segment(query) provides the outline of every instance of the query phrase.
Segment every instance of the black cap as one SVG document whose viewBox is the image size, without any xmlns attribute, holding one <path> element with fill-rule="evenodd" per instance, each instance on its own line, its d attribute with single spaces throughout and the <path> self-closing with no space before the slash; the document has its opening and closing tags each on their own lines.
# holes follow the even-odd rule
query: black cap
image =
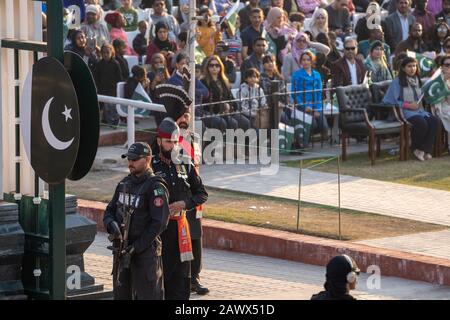
<svg viewBox="0 0 450 320">
<path fill-rule="evenodd" d="M 137 160 L 144 157 L 151 156 L 151 149 L 149 145 L 147 143 L 143 142 L 136 142 L 131 145 L 127 153 L 122 155 L 121 157 L 123 158 L 127 158 L 131 160 Z"/>
</svg>

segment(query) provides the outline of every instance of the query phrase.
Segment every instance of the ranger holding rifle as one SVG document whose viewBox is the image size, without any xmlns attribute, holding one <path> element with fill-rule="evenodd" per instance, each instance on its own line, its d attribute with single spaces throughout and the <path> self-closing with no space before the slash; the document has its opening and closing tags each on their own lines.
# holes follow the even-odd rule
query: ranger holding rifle
<svg viewBox="0 0 450 320">
<path fill-rule="evenodd" d="M 121 181 L 117 187 L 113 198 L 106 208 L 103 220 L 109 234 L 109 239 L 113 242 L 113 246 L 107 247 L 114 253 L 113 272 L 113 286 L 114 300 L 160 300 L 164 298 L 163 274 L 161 253 L 162 249 L 160 234 L 166 229 L 169 219 L 170 212 L 168 203 L 169 195 L 166 184 L 163 179 L 154 175 L 151 166 L 151 149 L 147 143 L 137 142 L 130 146 L 129 151 L 121 157 L 128 159 L 130 174 Z"/>
</svg>

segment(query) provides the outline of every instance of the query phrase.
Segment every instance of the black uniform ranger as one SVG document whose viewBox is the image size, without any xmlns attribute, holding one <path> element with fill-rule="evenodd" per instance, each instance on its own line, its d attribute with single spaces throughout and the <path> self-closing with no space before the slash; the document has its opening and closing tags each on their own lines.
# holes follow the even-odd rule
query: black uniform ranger
<svg viewBox="0 0 450 320">
<path fill-rule="evenodd" d="M 199 176 L 196 171 L 192 162 L 185 163 L 188 158 L 184 159 L 180 162 L 178 150 L 179 128 L 171 118 L 167 118 L 162 121 L 158 130 L 158 136 L 157 141 L 159 152 L 155 155 L 152 165 L 156 174 L 164 178 L 168 185 L 170 196 L 170 204 L 169 206 L 171 213 L 169 224 L 166 230 L 162 235 L 165 296 L 166 300 L 187 300 L 190 296 L 190 271 L 191 267 L 190 262 L 193 259 L 189 225 L 186 216 L 187 212 L 195 211 L 195 207 L 206 202 L 208 195 Z"/>
<path fill-rule="evenodd" d="M 167 226 L 170 212 L 168 202 L 169 195 L 167 186 L 164 180 L 153 174 L 151 167 L 151 150 L 147 143 L 138 142 L 131 145 L 127 153 L 121 156 L 128 159 L 130 174 L 121 181 L 116 189 L 112 200 L 108 205 L 104 214 L 103 222 L 110 234 L 109 239 L 114 242 L 111 248 L 114 254 L 113 273 L 113 285 L 114 299 L 160 300 L 164 298 L 163 274 L 162 265 L 162 244 L 160 236 Z"/>
<path fill-rule="evenodd" d="M 184 68 L 182 76 L 183 76 L 184 92 L 179 86 L 175 86 L 168 84 L 162 84 L 157 87 L 157 93 L 163 101 L 167 111 L 167 116 L 176 122 L 180 129 L 179 149 L 182 154 L 190 159 L 189 162 L 193 162 L 198 175 L 199 174 L 200 152 L 200 147 L 195 133 L 189 130 L 189 125 L 191 117 L 189 107 L 192 102 L 187 93 L 189 89 L 190 79 L 190 74 L 188 69 Z M 191 262 L 191 291 L 201 295 L 209 293 L 209 289 L 200 284 L 200 274 L 202 267 L 202 228 L 201 221 L 203 209 L 203 205 L 199 205 L 194 209 L 187 212 L 186 215 L 188 220 L 192 245 L 193 259 Z M 156 139 L 152 145 L 153 154 L 159 154 L 159 148 Z"/>
</svg>

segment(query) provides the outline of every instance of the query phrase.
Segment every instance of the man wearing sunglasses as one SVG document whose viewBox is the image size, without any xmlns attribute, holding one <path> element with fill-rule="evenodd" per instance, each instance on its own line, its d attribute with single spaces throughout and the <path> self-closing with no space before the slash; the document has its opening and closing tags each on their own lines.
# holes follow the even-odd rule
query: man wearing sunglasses
<svg viewBox="0 0 450 320">
<path fill-rule="evenodd" d="M 332 78 L 333 86 L 335 87 L 361 84 L 363 82 L 366 71 L 363 62 L 357 58 L 357 41 L 352 38 L 346 38 L 344 42 L 344 56 L 336 61 L 333 65 L 332 70 Z"/>
<path fill-rule="evenodd" d="M 121 181 L 117 187 L 112 200 L 108 205 L 105 211 L 103 221 L 112 242 L 113 246 L 108 248 L 113 249 L 113 292 L 115 300 L 162 300 L 164 296 L 162 269 L 162 243 L 160 235 L 167 227 L 170 213 L 169 204 L 169 194 L 167 186 L 163 179 L 155 175 L 151 167 L 152 154 L 149 144 L 142 142 L 138 142 L 131 145 L 127 152 L 121 156 L 127 159 L 130 174 Z"/>
</svg>

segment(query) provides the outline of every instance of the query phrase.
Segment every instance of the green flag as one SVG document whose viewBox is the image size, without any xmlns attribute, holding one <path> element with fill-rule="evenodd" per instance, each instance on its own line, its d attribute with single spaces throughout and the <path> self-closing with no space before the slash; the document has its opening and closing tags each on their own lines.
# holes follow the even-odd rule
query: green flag
<svg viewBox="0 0 450 320">
<path fill-rule="evenodd" d="M 424 55 L 411 51 L 407 50 L 407 53 L 408 57 L 411 57 L 416 59 L 417 61 L 420 73 L 420 77 L 426 77 L 430 72 L 436 65 L 433 59 L 429 58 Z"/>
<path fill-rule="evenodd" d="M 445 82 L 442 75 L 441 68 L 435 72 L 435 74 L 423 85 L 422 90 L 424 94 L 425 101 L 430 104 L 436 104 L 442 102 L 446 97 L 450 95 L 450 91 Z"/>
<path fill-rule="evenodd" d="M 141 84 L 140 82 L 136 87 L 134 92 L 131 98 L 133 100 L 146 102 L 150 103 L 152 102 L 150 98 L 145 90 Z M 149 115 L 149 110 L 139 108 L 135 108 L 135 115 L 139 117 L 145 117 Z"/>
</svg>

